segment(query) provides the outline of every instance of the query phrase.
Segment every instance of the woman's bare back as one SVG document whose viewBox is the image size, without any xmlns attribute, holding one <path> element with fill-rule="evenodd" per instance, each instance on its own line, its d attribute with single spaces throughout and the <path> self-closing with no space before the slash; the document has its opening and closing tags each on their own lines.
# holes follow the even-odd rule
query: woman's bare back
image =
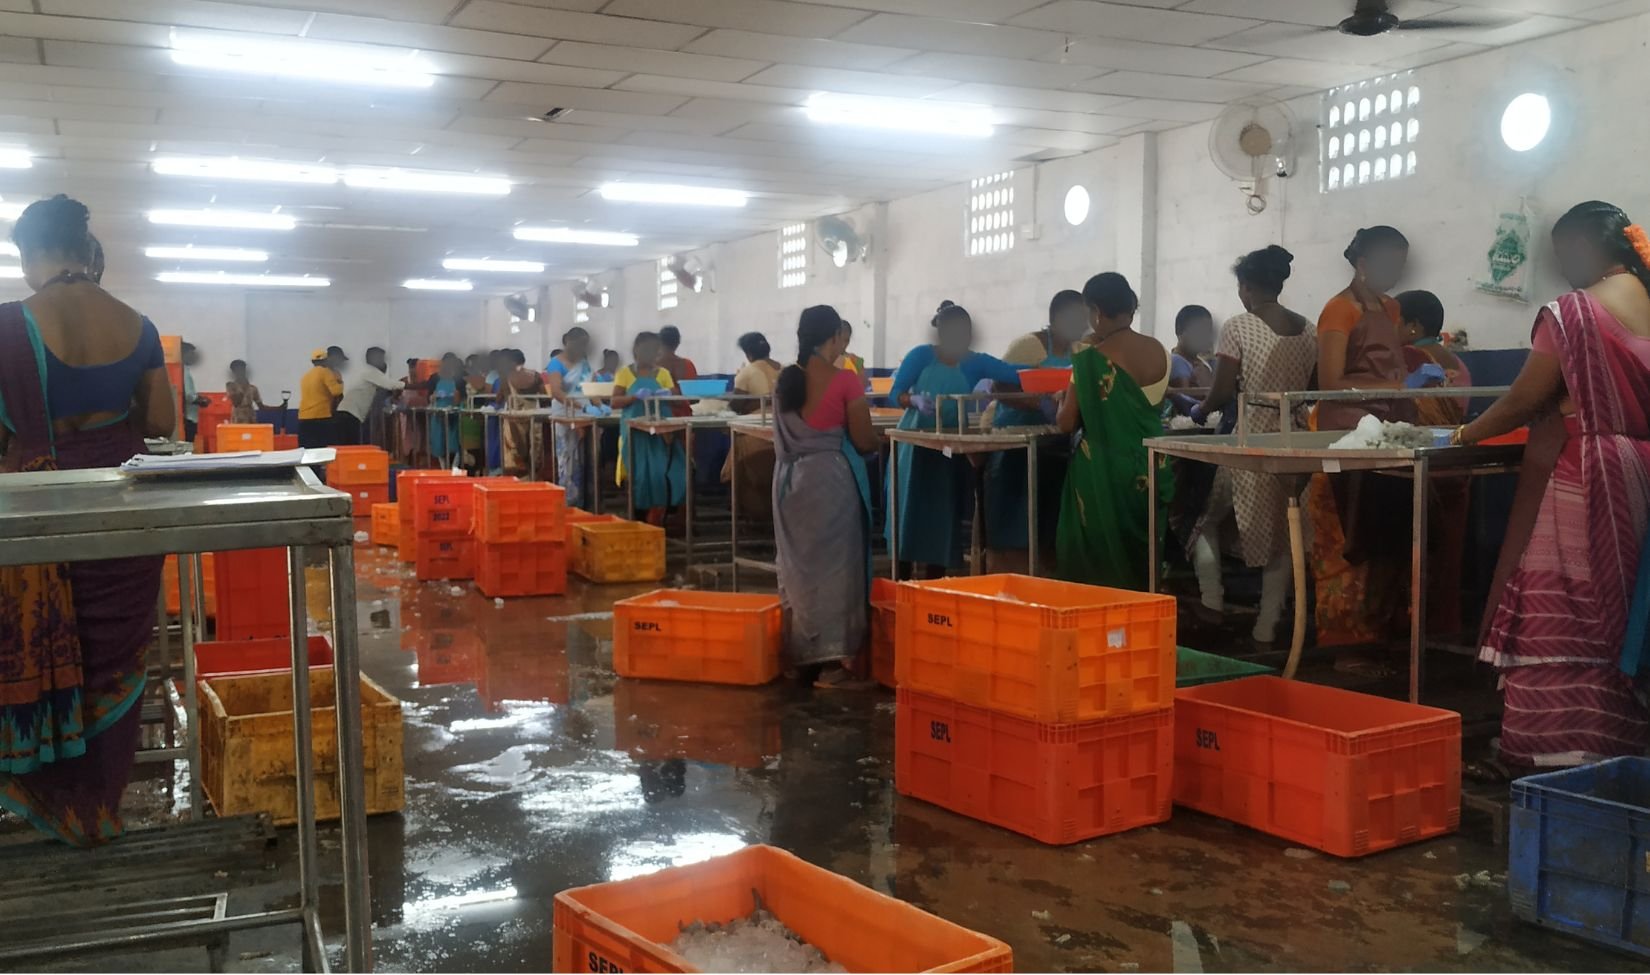
<svg viewBox="0 0 1650 975">
<path fill-rule="evenodd" d="M 142 337 L 142 315 L 93 284 L 81 283 L 52 287 L 27 299 L 25 304 L 35 321 L 43 342 L 53 355 L 67 365 L 83 368 L 111 364 L 133 355 Z"/>
<path fill-rule="evenodd" d="M 1628 274 L 1618 274 L 1604 279 L 1586 290 L 1630 332 L 1642 338 L 1650 338 L 1650 292 L 1635 276 Z"/>
<path fill-rule="evenodd" d="M 1143 389 L 1160 381 L 1167 375 L 1169 368 L 1168 355 L 1163 345 L 1154 338 L 1129 329 L 1125 329 L 1106 338 L 1097 347 L 1104 355 L 1125 372 Z"/>
</svg>

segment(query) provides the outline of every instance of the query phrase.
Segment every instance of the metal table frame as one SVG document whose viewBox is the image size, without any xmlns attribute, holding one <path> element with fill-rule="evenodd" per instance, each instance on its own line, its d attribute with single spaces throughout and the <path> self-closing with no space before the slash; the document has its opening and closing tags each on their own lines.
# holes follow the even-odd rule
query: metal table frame
<svg viewBox="0 0 1650 975">
<path fill-rule="evenodd" d="M 1426 622 L 1429 479 L 1434 474 L 1466 476 L 1517 471 L 1522 458 L 1523 446 L 1452 446 L 1386 450 L 1337 450 L 1329 447 L 1347 431 L 1296 432 L 1228 436 L 1164 437 L 1144 441 L 1148 452 L 1148 497 L 1156 498 L 1158 454 L 1254 472 L 1294 478 L 1298 484 L 1313 474 L 1364 471 L 1409 477 L 1413 483 L 1411 572 L 1409 701 L 1418 704 L 1423 678 L 1423 652 L 1426 642 Z M 1320 393 L 1264 394 L 1288 402 L 1312 399 L 1359 400 L 1437 396 L 1488 395 L 1482 390 L 1412 390 L 1407 392 L 1427 395 L 1401 397 L 1352 391 Z M 1158 578 L 1157 505 L 1151 504 L 1148 517 L 1148 591 L 1158 592 Z M 1296 602 L 1297 630 L 1303 624 L 1305 607 Z M 1298 507 L 1300 490 L 1288 491 L 1291 506 Z M 1304 566 L 1296 564 L 1297 579 L 1304 579 Z"/>
<path fill-rule="evenodd" d="M 623 418 L 616 414 L 601 416 L 570 416 L 553 414 L 547 417 L 552 437 L 550 456 L 552 482 L 561 483 L 561 475 L 554 445 L 554 438 L 557 428 L 565 426 L 572 431 L 586 430 L 588 495 L 591 514 L 601 514 L 601 430 L 606 427 L 620 427 Z"/>
<path fill-rule="evenodd" d="M 270 547 L 287 547 L 292 631 L 292 675 L 294 703 L 310 700 L 306 601 L 301 550 L 309 545 L 327 548 L 331 572 L 341 828 L 345 963 L 350 971 L 366 971 L 372 968 L 359 669 L 352 521 L 348 496 L 323 486 L 308 469 L 262 472 L 227 477 L 179 477 L 132 479 L 108 469 L 10 475 L 0 478 L 0 565 L 34 564 L 46 553 L 59 562 Z M 304 969 L 326 971 L 328 966 L 320 923 L 320 874 L 315 807 L 311 714 L 309 707 L 293 707 L 300 887 L 297 907 L 227 917 L 171 921 L 105 935 L 71 936 L 43 947 L 60 953 L 155 945 L 191 936 L 287 924 L 301 925 Z M 191 596 L 180 559 L 180 604 Z M 188 735 L 198 746 L 198 726 L 191 720 Z M 194 677 L 191 660 L 185 676 Z M 193 700 L 193 685 L 183 695 Z"/>
</svg>

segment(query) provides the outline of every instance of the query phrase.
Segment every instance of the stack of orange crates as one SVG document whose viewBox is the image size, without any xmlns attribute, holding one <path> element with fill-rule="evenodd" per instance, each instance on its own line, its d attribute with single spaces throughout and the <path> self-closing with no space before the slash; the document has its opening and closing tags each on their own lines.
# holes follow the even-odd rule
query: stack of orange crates
<svg viewBox="0 0 1650 975">
<path fill-rule="evenodd" d="M 336 459 L 325 467 L 325 478 L 328 485 L 351 495 L 355 519 L 371 519 L 373 505 L 389 503 L 389 454 L 382 449 L 370 446 L 341 446 L 336 448 Z"/>
<path fill-rule="evenodd" d="M 567 552 L 565 541 L 565 489 L 543 482 L 504 482 L 488 479 L 473 482 L 473 533 L 477 547 L 475 580 L 481 593 L 490 597 L 560 595 L 566 592 Z"/>
<path fill-rule="evenodd" d="M 902 793 L 1052 844 L 1067 844 L 1168 820 L 1173 796 L 1176 605 L 1173 598 L 1013 575 L 989 575 L 900 585 L 896 597 L 896 790 Z"/>
<path fill-rule="evenodd" d="M 413 537 L 415 572 L 419 581 L 434 580 L 475 579 L 476 570 L 475 538 L 472 532 L 475 504 L 474 486 L 481 483 L 520 484 L 515 478 L 471 478 L 449 477 L 415 478 L 409 482 L 397 481 L 397 497 L 405 515 L 409 501 L 412 519 L 401 524 L 401 543 L 405 545 L 409 530 Z M 405 479 L 408 473 L 404 471 L 398 477 Z"/>
<path fill-rule="evenodd" d="M 398 510 L 398 523 L 397 543 L 399 560 L 403 562 L 416 562 L 419 534 L 414 527 L 414 500 L 412 490 L 413 482 L 428 478 L 443 478 L 464 477 L 462 473 L 442 469 L 428 470 L 401 470 L 396 477 L 396 503 Z"/>
</svg>

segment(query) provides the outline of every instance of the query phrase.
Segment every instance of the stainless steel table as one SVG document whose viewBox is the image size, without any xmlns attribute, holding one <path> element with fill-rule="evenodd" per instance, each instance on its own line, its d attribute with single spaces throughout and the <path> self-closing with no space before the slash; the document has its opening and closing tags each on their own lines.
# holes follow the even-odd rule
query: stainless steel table
<svg viewBox="0 0 1650 975">
<path fill-rule="evenodd" d="M 345 960 L 349 971 L 368 971 L 372 966 L 369 904 L 352 517 L 349 496 L 322 485 L 308 469 L 135 479 L 107 469 L 0 476 L 0 565 L 34 564 L 46 555 L 57 562 L 271 547 L 288 548 L 294 703 L 310 700 L 302 548 L 308 546 L 326 547 L 331 567 L 340 787 Z M 74 935 L 48 947 L 63 952 L 142 946 L 200 934 L 292 923 L 301 925 L 305 969 L 325 971 L 327 963 L 319 919 L 320 872 L 314 806 L 311 710 L 302 706 L 293 708 L 297 781 L 300 895 L 297 907 L 217 918 L 167 921 L 113 935 Z M 188 734 L 195 739 L 199 732 L 192 721 Z"/>
<path fill-rule="evenodd" d="M 601 450 L 602 430 L 609 427 L 618 428 L 623 418 L 616 413 L 603 416 L 581 415 L 561 415 L 553 413 L 547 417 L 552 440 L 550 453 L 552 480 L 560 484 L 562 477 L 554 443 L 557 427 L 565 427 L 572 435 L 584 432 L 587 450 L 587 503 L 592 514 L 601 514 Z"/>
<path fill-rule="evenodd" d="M 1413 479 L 1410 625 L 1410 702 L 1419 703 L 1426 629 L 1428 478 L 1434 474 L 1461 476 L 1516 471 L 1522 459 L 1523 446 L 1456 446 L 1408 449 L 1340 450 L 1329 447 L 1347 431 L 1299 432 L 1229 436 L 1161 437 L 1144 441 L 1148 452 L 1148 498 L 1157 497 L 1157 454 L 1293 479 L 1294 488 L 1288 492 L 1292 521 L 1298 526 L 1299 496 L 1309 475 L 1375 471 Z M 1287 676 L 1292 676 L 1304 633 L 1305 601 L 1302 596 L 1306 569 L 1298 556 L 1294 568 L 1297 587 L 1295 630 Z M 1150 591 L 1158 591 L 1157 505 L 1149 505 L 1148 548 Z"/>
</svg>

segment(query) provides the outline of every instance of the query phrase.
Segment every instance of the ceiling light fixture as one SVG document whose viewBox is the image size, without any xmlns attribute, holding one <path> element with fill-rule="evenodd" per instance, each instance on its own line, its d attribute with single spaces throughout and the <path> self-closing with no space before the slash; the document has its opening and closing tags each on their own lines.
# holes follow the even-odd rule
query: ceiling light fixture
<svg viewBox="0 0 1650 975">
<path fill-rule="evenodd" d="M 804 110 L 806 116 L 815 123 L 925 133 L 964 138 L 990 138 L 994 132 L 995 120 L 989 106 L 816 92 L 806 100 Z"/>
<path fill-rule="evenodd" d="M 0 279 L 21 279 L 24 275 L 22 268 L 17 266 L 0 266 Z"/>
<path fill-rule="evenodd" d="M 391 168 L 353 168 L 343 172 L 343 182 L 351 188 L 364 189 L 502 196 L 511 193 L 511 181 L 502 177 Z"/>
<path fill-rule="evenodd" d="M 284 183 L 327 185 L 336 183 L 339 177 L 336 169 L 326 166 L 235 158 L 201 158 L 166 157 L 153 160 L 151 170 L 158 175 Z"/>
<path fill-rule="evenodd" d="M 7 148 L 0 148 L 0 168 L 13 169 L 27 169 L 33 166 L 33 156 L 27 149 Z"/>
<path fill-rule="evenodd" d="M 15 243 L 8 241 L 0 241 L 0 255 L 15 257 L 20 257 L 20 251 Z"/>
<path fill-rule="evenodd" d="M 1552 108 L 1549 99 L 1544 95 L 1537 93 L 1524 93 L 1513 99 L 1504 111 L 1501 122 L 1501 133 L 1504 143 L 1515 152 L 1527 152 L 1539 146 L 1546 138 L 1552 123 Z"/>
<path fill-rule="evenodd" d="M 296 218 L 287 214 L 213 209 L 193 210 L 159 209 L 147 212 L 147 219 L 153 224 L 194 227 L 291 231 L 297 226 Z"/>
<path fill-rule="evenodd" d="M 701 206 L 744 207 L 750 194 L 740 190 L 668 184 L 658 184 L 611 182 L 600 187 L 600 195 L 607 201 Z"/>
<path fill-rule="evenodd" d="M 164 260 L 186 260 L 256 263 L 267 262 L 269 255 L 265 250 L 227 247 L 208 247 L 157 245 L 145 247 L 145 256 L 151 259 Z"/>
<path fill-rule="evenodd" d="M 413 290 L 442 291 L 455 292 L 467 292 L 473 289 L 472 283 L 468 280 L 454 279 L 423 279 L 416 278 L 403 281 L 403 288 Z"/>
<path fill-rule="evenodd" d="M 618 232 L 587 230 L 563 227 L 519 227 L 514 230 L 514 236 L 517 240 L 537 242 L 631 247 L 639 245 L 639 237 L 634 234 Z"/>
<path fill-rule="evenodd" d="M 8 203 L 0 202 L 0 221 L 12 221 L 18 218 L 26 207 L 26 204 L 20 203 Z"/>
<path fill-rule="evenodd" d="M 329 287 L 331 283 L 329 278 L 305 275 L 276 275 L 233 273 L 221 271 L 171 271 L 158 273 L 155 279 L 163 283 L 178 284 L 227 285 L 251 287 L 321 288 Z"/>
<path fill-rule="evenodd" d="M 416 50 L 328 44 L 305 39 L 255 39 L 240 35 L 173 30 L 171 37 L 171 58 L 175 64 L 239 73 L 390 88 L 429 88 L 435 83 L 429 67 Z"/>
<path fill-rule="evenodd" d="M 470 271 L 539 274 L 545 271 L 546 265 L 540 262 L 519 260 L 447 258 L 443 262 L 444 269 L 452 271 Z"/>
</svg>

